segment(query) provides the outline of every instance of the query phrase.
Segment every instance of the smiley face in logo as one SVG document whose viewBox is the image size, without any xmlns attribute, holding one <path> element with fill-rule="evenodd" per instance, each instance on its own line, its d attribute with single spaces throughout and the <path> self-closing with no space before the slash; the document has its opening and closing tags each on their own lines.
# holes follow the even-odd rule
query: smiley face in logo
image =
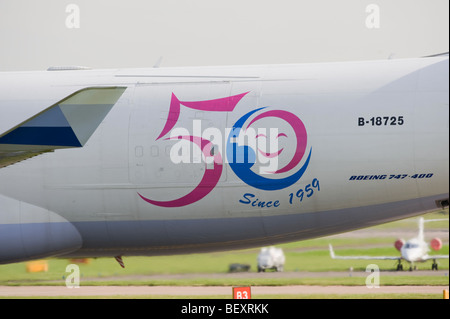
<svg viewBox="0 0 450 319">
<path fill-rule="evenodd" d="M 267 110 L 263 107 L 251 111 L 244 115 L 235 123 L 226 140 L 226 159 L 235 174 L 247 184 L 258 189 L 270 191 L 283 189 L 292 185 L 300 179 L 308 167 L 312 149 L 310 149 L 306 159 L 300 168 L 296 169 L 306 154 L 307 138 L 307 133 L 303 122 L 293 113 L 281 110 Z M 293 146 L 287 143 L 288 149 L 283 148 L 268 152 L 255 146 L 243 145 L 238 145 L 240 134 L 244 135 L 249 128 L 257 122 L 265 119 L 275 120 L 283 122 L 282 127 L 290 130 L 289 136 L 283 132 L 277 134 L 275 138 L 291 138 L 295 135 L 296 142 Z M 172 93 L 169 116 L 162 131 L 155 141 L 164 137 L 172 130 L 179 118 L 181 106 L 197 110 L 212 112 L 232 112 L 241 99 L 250 92 L 246 92 L 238 95 L 213 100 L 199 101 L 181 101 Z M 160 201 L 148 198 L 138 193 L 143 200 L 153 205 L 163 207 L 180 207 L 192 204 L 202 199 L 210 193 L 218 183 L 223 169 L 222 156 L 219 152 L 214 154 L 214 165 L 212 169 L 205 168 L 205 172 L 199 184 L 188 194 L 178 198 L 167 201 Z M 254 172 L 257 155 L 270 159 L 278 158 L 281 154 L 293 157 L 282 167 L 267 172 L 272 176 L 278 177 L 282 174 L 282 178 L 268 178 Z M 199 136 L 186 135 L 175 138 L 166 138 L 165 140 L 181 139 L 191 142 L 200 148 L 205 158 L 212 156 L 212 142 Z M 257 134 L 254 139 L 267 138 L 266 134 Z M 253 115 L 261 111 L 252 120 L 248 121 Z"/>
<path fill-rule="evenodd" d="M 251 116 L 257 112 L 267 108 L 260 108 L 251 111 L 240 118 L 234 125 L 227 139 L 227 159 L 231 168 L 238 177 L 247 184 L 258 189 L 265 190 L 279 190 L 290 186 L 298 181 L 302 176 L 306 170 L 311 156 L 312 149 L 311 148 L 308 155 L 303 165 L 297 170 L 289 176 L 281 178 L 268 178 L 255 173 L 252 169 L 256 162 L 256 150 L 247 145 L 240 146 L 236 141 L 251 125 L 260 120 L 267 118 L 276 118 L 282 120 L 291 127 L 296 139 L 295 149 L 291 160 L 281 168 L 271 172 L 274 175 L 293 171 L 304 157 L 307 143 L 307 135 L 305 127 L 302 121 L 294 114 L 290 112 L 281 110 L 268 110 L 258 115 L 250 121 L 248 125 L 245 125 Z M 270 157 L 279 156 L 284 149 L 280 149 L 274 152 L 262 154 L 263 156 Z M 287 136 L 285 133 L 280 133 L 276 137 Z M 264 153 L 259 148 L 258 153 Z"/>
</svg>

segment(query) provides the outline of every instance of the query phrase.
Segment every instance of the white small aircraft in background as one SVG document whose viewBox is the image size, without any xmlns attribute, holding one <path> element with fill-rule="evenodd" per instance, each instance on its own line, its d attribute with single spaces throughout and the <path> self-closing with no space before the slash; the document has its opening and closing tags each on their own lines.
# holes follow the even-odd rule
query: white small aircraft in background
<svg viewBox="0 0 450 319">
<path fill-rule="evenodd" d="M 331 258 L 336 259 L 341 259 L 354 260 L 358 259 L 369 260 L 398 260 L 397 271 L 403 270 L 402 259 L 410 263 L 410 271 L 416 268 L 413 263 L 427 261 L 433 259 L 432 270 L 438 270 L 438 265 L 435 259 L 448 259 L 449 255 L 428 255 L 429 249 L 428 245 L 424 239 L 424 220 L 421 216 L 419 219 L 419 231 L 417 236 L 405 242 L 403 239 L 397 239 L 394 244 L 395 247 L 402 255 L 397 257 L 391 256 L 339 256 L 335 255 L 332 245 L 329 243 L 329 247 Z M 438 238 L 433 238 L 430 243 L 431 248 L 436 251 L 440 250 L 442 247 L 442 241 Z M 438 221 L 436 220 L 426 220 L 429 221 Z"/>
</svg>

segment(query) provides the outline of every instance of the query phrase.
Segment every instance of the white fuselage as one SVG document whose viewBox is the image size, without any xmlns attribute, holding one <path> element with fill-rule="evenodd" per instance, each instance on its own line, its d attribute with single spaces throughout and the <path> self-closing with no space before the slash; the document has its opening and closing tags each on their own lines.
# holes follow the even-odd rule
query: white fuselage
<svg viewBox="0 0 450 319">
<path fill-rule="evenodd" d="M 421 241 L 416 238 L 414 239 L 409 240 L 405 243 L 406 244 L 402 246 L 401 251 L 402 258 L 411 263 L 427 261 L 429 259 L 428 256 L 429 249 L 427 244 L 423 241 Z"/>
<path fill-rule="evenodd" d="M 150 255 L 247 247 L 320 236 L 372 225 L 413 215 L 435 208 L 437 200 L 448 198 L 449 173 L 448 56 L 436 58 L 274 66 L 63 71 L 0 73 L 0 134 L 77 90 L 93 86 L 126 86 L 125 92 L 84 147 L 77 149 L 56 150 L 0 169 L 0 210 L 8 208 L 25 217 L 19 222 L 32 224 L 64 220 L 74 225 L 80 234 L 82 245 L 70 255 L 90 256 L 113 255 Z M 233 164 L 233 155 L 227 156 L 231 146 L 237 142 L 229 134 L 242 120 L 242 132 L 252 127 L 269 141 L 270 128 L 277 128 L 277 149 L 266 148 L 267 154 L 282 150 L 277 158 L 276 169 L 286 168 L 275 175 L 268 157 L 258 157 L 259 152 L 253 147 L 258 161 L 251 168 Z M 193 139 L 175 139 L 179 134 L 200 138 L 215 145 L 215 161 L 220 156 L 222 163 L 205 163 L 204 155 Z M 17 224 L 13 216 L 1 210 L 0 224 Z M 187 151 L 188 162 L 174 163 L 179 150 Z M 171 111 L 171 107 L 179 106 L 179 114 Z M 217 101 L 236 96 L 240 98 Z"/>
</svg>

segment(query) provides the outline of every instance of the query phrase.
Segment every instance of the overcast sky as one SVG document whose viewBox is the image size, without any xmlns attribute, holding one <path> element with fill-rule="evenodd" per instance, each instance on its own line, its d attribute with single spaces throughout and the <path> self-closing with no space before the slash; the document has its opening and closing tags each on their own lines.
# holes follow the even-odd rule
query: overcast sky
<svg viewBox="0 0 450 319">
<path fill-rule="evenodd" d="M 162 55 L 162 67 L 183 66 L 265 64 L 377 59 L 415 57 L 449 51 L 449 0 L 441 0 L 225 0 L 0 0 L 0 71 L 27 70 L 46 70 L 49 66 L 80 65 L 96 68 L 152 67 Z"/>
</svg>

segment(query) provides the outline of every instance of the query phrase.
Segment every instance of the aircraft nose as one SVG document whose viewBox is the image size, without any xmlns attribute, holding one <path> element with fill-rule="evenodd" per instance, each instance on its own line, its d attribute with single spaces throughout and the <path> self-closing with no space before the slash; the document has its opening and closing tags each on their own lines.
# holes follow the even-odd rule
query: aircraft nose
<svg viewBox="0 0 450 319">
<path fill-rule="evenodd" d="M 406 259 L 408 261 L 416 261 L 418 260 L 420 256 L 420 252 L 416 249 L 407 249 L 403 254 L 404 259 Z"/>
<path fill-rule="evenodd" d="M 408 251 L 404 251 L 402 255 L 403 255 L 403 257 L 405 260 L 410 261 L 411 259 L 411 253 Z"/>
</svg>

